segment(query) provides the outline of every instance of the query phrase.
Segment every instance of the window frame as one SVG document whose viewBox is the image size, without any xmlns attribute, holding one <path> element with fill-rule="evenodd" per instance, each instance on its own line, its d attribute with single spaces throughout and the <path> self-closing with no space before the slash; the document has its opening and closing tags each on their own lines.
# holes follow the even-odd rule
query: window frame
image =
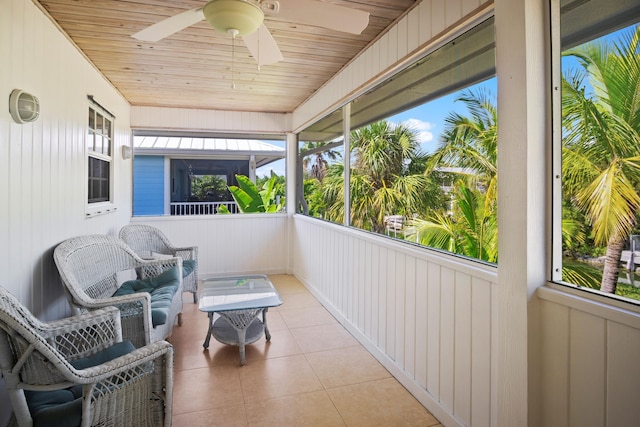
<svg viewBox="0 0 640 427">
<path fill-rule="evenodd" d="M 90 217 L 115 211 L 114 195 L 115 145 L 114 137 L 115 129 L 115 116 L 91 98 L 93 97 L 88 97 L 88 107 L 86 111 L 88 112 L 84 145 L 85 155 L 85 194 L 84 198 L 85 202 L 85 217 Z M 97 181 L 102 181 L 107 179 L 107 189 L 108 193 L 107 197 L 103 197 L 96 200 L 90 199 L 92 192 L 90 186 Z M 93 176 L 91 170 L 91 161 L 96 161 L 103 162 L 107 169 L 107 176 Z M 97 152 L 95 143 L 96 137 L 102 138 L 102 150 Z M 98 126 L 98 117 L 101 117 L 102 123 L 101 127 Z M 91 148 L 89 138 L 95 138 Z M 106 152 L 104 151 L 105 144 L 105 140 L 108 145 Z M 90 118 L 93 114 L 93 128 Z M 109 123 L 108 129 L 104 124 Z"/>
<path fill-rule="evenodd" d="M 272 163 L 282 160 L 285 166 L 282 177 L 286 180 L 287 173 L 286 166 L 288 153 L 286 149 L 286 139 L 284 134 L 272 133 L 262 133 L 258 134 L 244 133 L 166 131 L 149 129 L 135 129 L 132 136 L 133 158 L 133 174 L 132 187 L 135 188 L 136 158 L 147 156 L 159 156 L 164 158 L 163 199 L 164 208 L 162 216 L 183 216 L 173 214 L 172 203 L 177 203 L 171 200 L 174 186 L 174 172 L 173 165 L 175 161 L 209 161 L 221 162 L 232 161 L 249 162 L 249 170 L 246 177 L 255 176 L 255 180 L 261 179 L 258 175 L 258 170 Z M 240 148 L 230 149 L 228 153 L 224 153 L 220 148 L 197 146 L 180 148 L 174 145 L 156 147 L 156 143 L 140 142 L 139 138 L 148 138 L 162 140 L 174 138 L 181 139 L 181 138 L 203 140 L 227 140 L 232 141 L 255 140 L 278 146 L 274 141 L 283 144 L 282 158 L 264 164 L 256 165 L 255 155 L 259 157 L 260 151 Z M 286 198 L 286 186 L 285 189 L 285 205 L 282 212 L 286 212 L 288 202 Z M 136 200 L 136 193 L 134 188 L 132 200 L 135 206 Z M 254 214 L 273 214 L 269 212 L 255 212 Z M 134 212 L 132 216 L 143 216 Z M 232 185 L 238 185 L 232 181 Z M 203 216 L 209 214 L 198 214 Z"/>
<path fill-rule="evenodd" d="M 297 165 L 296 212 L 319 220 L 323 220 L 395 240 L 401 243 L 419 248 L 442 253 L 474 262 L 496 267 L 495 263 L 452 252 L 442 250 L 406 240 L 368 231 L 354 226 L 350 223 L 351 195 L 349 190 L 351 155 L 349 138 L 351 131 L 408 110 L 497 77 L 495 58 L 495 19 L 493 10 L 487 10 L 462 25 L 454 32 L 426 46 L 420 51 L 415 52 L 392 70 L 353 95 L 343 103 L 323 116 L 296 131 L 298 136 Z M 342 137 L 343 157 L 344 216 L 342 224 L 328 220 L 311 216 L 305 207 L 307 203 L 304 199 L 302 162 L 305 156 L 321 151 L 317 149 L 306 151 L 301 150 L 300 143 L 309 141 L 326 142 L 327 150 L 337 145 L 333 142 Z M 452 79 L 438 79 L 458 58 L 450 53 L 454 49 L 460 49 L 465 60 L 473 61 L 478 67 L 470 69 L 469 75 L 456 77 Z M 423 86 L 430 89 L 406 99 L 401 94 L 419 86 L 430 78 L 436 79 L 441 85 L 434 88 Z M 393 94 L 393 99 L 405 104 L 396 104 L 388 111 L 382 111 L 375 108 L 379 104 L 389 105 L 390 96 L 383 94 Z M 487 52 L 493 52 L 493 62 L 491 66 L 481 60 Z M 461 41 L 468 42 L 480 38 L 485 43 L 475 46 L 471 43 L 461 48 Z M 482 36 L 490 33 L 492 37 L 491 42 L 487 44 L 487 38 Z M 431 69 L 433 62 L 437 60 L 440 68 Z"/>
<path fill-rule="evenodd" d="M 551 258 L 548 287 L 577 296 L 586 297 L 597 302 L 615 307 L 640 313 L 640 301 L 615 294 L 611 294 L 562 280 L 563 254 L 562 223 L 563 219 L 562 170 L 562 75 L 563 29 L 561 24 L 562 18 L 562 0 L 549 0 L 550 21 L 549 38 L 551 85 L 550 89 L 551 97 L 551 110 L 550 117 L 551 121 L 550 188 L 550 210 L 549 215 L 551 222 L 550 250 Z M 570 46 L 574 46 L 591 41 L 612 33 L 625 26 L 630 25 L 631 16 L 624 13 L 614 16 L 619 20 L 610 22 L 605 19 L 590 25 L 595 25 L 596 29 L 591 32 L 592 37 L 587 40 L 581 40 L 576 37 L 587 34 L 584 30 L 577 31 L 578 36 L 565 35 L 566 41 Z M 602 24 L 608 22 L 609 26 L 604 28 Z"/>
</svg>

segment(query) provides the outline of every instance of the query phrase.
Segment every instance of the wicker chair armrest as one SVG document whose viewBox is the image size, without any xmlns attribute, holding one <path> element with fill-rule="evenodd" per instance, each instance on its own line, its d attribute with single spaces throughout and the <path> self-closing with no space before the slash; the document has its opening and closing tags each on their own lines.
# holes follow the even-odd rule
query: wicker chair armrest
<svg viewBox="0 0 640 427">
<path fill-rule="evenodd" d="M 125 304 L 130 305 L 133 303 L 138 303 L 145 309 L 150 309 L 151 295 L 145 291 L 132 294 L 115 296 L 105 298 L 91 299 L 83 302 L 82 306 L 92 310 L 104 308 L 111 306 L 117 306 Z"/>
<path fill-rule="evenodd" d="M 121 317 L 118 309 L 112 306 L 109 306 L 98 310 L 87 312 L 74 316 L 52 321 L 41 323 L 41 333 L 48 338 L 71 331 L 102 323 L 115 322 L 115 319 Z"/>
<path fill-rule="evenodd" d="M 113 344 L 122 340 L 120 312 L 116 307 L 111 306 L 105 308 L 85 313 L 75 316 L 42 324 L 40 332 L 51 344 L 67 357 L 81 357 L 101 350 Z"/>
<path fill-rule="evenodd" d="M 182 258 L 191 259 L 196 259 L 198 248 L 197 246 L 192 246 L 190 247 L 173 247 L 172 249 L 176 255 L 177 256 L 179 252 L 184 252 L 189 254 L 189 257 L 184 257 Z"/>
<path fill-rule="evenodd" d="M 146 260 L 142 261 L 137 267 L 140 271 L 140 277 L 142 278 L 153 277 L 158 275 L 172 267 L 176 267 L 178 271 L 182 271 L 182 258 L 178 257 L 171 258 L 163 259 Z"/>
<path fill-rule="evenodd" d="M 137 349 L 132 352 L 111 360 L 103 364 L 80 370 L 71 368 L 67 379 L 75 383 L 88 384 L 99 382 L 154 360 L 160 357 L 165 357 L 167 366 L 173 367 L 173 347 L 168 341 L 157 341 Z"/>
</svg>

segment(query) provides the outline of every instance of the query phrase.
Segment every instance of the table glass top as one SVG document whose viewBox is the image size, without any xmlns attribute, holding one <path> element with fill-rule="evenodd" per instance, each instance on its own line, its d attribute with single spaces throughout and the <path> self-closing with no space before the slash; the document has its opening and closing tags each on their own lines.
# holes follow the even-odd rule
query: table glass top
<svg viewBox="0 0 640 427">
<path fill-rule="evenodd" d="M 282 301 L 276 289 L 266 276 L 262 275 L 246 275 L 248 276 L 216 277 L 203 279 L 200 285 L 199 294 L 199 310 L 207 312 L 241 310 L 265 307 L 273 307 L 281 305 Z"/>
</svg>

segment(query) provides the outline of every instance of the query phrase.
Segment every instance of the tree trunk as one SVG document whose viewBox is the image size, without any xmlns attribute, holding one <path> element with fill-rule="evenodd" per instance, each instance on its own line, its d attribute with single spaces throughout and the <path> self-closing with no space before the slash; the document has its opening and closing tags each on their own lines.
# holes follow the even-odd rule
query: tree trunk
<svg viewBox="0 0 640 427">
<path fill-rule="evenodd" d="M 624 245 L 624 240 L 620 239 L 610 239 L 607 246 L 605 261 L 601 286 L 601 291 L 609 293 L 615 294 L 616 290 L 619 273 L 621 256 Z"/>
</svg>

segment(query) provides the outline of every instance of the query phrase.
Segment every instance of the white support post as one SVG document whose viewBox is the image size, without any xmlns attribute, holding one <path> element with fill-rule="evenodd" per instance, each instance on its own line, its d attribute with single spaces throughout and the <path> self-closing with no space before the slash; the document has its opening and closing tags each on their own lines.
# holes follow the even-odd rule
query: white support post
<svg viewBox="0 0 640 427">
<path fill-rule="evenodd" d="M 294 258 L 292 249 L 294 246 L 294 229 L 292 216 L 296 213 L 297 207 L 297 190 L 298 180 L 302 180 L 302 175 L 298 176 L 297 158 L 298 156 L 298 135 L 293 133 L 286 133 L 286 211 L 289 217 L 288 226 L 288 243 L 286 247 L 287 255 L 287 272 L 292 275 L 293 271 Z"/>
<path fill-rule="evenodd" d="M 344 138 L 343 142 L 344 152 L 343 156 L 344 166 L 344 226 L 350 226 L 350 161 L 351 157 L 350 146 L 350 103 L 343 106 L 343 134 Z"/>
<path fill-rule="evenodd" d="M 499 250 L 497 306 L 497 364 L 497 427 L 536 425 L 535 356 L 536 323 L 537 311 L 533 296 L 536 288 L 546 284 L 548 268 L 546 251 L 550 234 L 546 219 L 547 211 L 548 156 L 550 128 L 550 62 L 548 31 L 548 0 L 517 1 L 509 0 L 495 0 L 496 51 L 498 92 L 498 211 L 499 231 Z"/>
<path fill-rule="evenodd" d="M 291 216 L 296 212 L 297 201 L 296 198 L 297 196 L 296 191 L 298 179 L 303 179 L 297 176 L 297 168 L 298 144 L 297 134 L 291 133 L 286 133 L 286 198 L 287 214 Z"/>
<path fill-rule="evenodd" d="M 164 161 L 164 215 L 171 215 L 171 201 L 172 189 L 174 184 L 171 177 L 171 162 L 169 158 L 165 156 Z"/>
<path fill-rule="evenodd" d="M 256 181 L 256 162 L 255 155 L 252 154 L 250 157 L 249 164 L 249 178 L 255 185 Z"/>
</svg>

